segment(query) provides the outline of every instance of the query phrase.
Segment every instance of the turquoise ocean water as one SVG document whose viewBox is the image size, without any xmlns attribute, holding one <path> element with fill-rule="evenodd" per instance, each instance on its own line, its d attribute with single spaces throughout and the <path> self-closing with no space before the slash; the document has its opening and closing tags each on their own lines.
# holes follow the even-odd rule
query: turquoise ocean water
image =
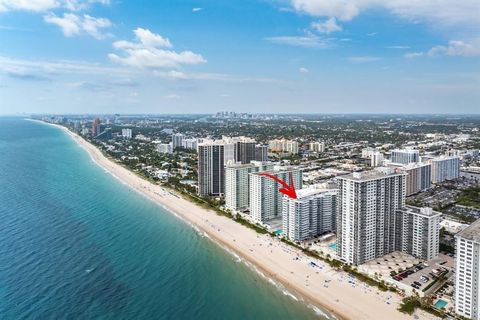
<svg viewBox="0 0 480 320">
<path fill-rule="evenodd" d="M 236 258 L 197 232 L 190 226 L 121 183 L 92 162 L 87 153 L 58 128 L 16 118 L 0 118 L 0 320 L 17 319 L 313 319 L 319 317 L 312 309 L 288 296 Z"/>
</svg>

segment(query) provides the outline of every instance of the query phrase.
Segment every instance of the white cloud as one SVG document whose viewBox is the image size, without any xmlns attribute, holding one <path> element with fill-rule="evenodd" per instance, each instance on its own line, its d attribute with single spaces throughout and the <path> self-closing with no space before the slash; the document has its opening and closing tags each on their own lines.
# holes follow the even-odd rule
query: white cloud
<svg viewBox="0 0 480 320">
<path fill-rule="evenodd" d="M 203 10 L 203 8 L 197 7 L 193 8 L 192 7 L 192 12 L 198 12 Z"/>
<path fill-rule="evenodd" d="M 389 46 L 386 48 L 391 49 L 397 49 L 401 50 L 410 49 L 410 46 L 398 45 L 392 45 L 394 46 Z"/>
<path fill-rule="evenodd" d="M 359 8 L 356 2 L 358 1 L 336 0 L 292 0 L 292 4 L 295 10 L 299 12 L 306 13 L 315 16 L 319 16 L 334 17 L 344 21 L 350 20 L 354 17 L 359 14 Z"/>
<path fill-rule="evenodd" d="M 29 1 L 9 0 L 0 0 L 0 12 L 4 12 L 14 10 L 40 11 L 48 10 L 54 8 L 58 6 L 57 0 L 33 0 Z"/>
<path fill-rule="evenodd" d="M 122 55 L 111 53 L 108 56 L 113 62 L 133 67 L 142 68 L 175 68 L 181 65 L 188 64 L 193 65 L 207 62 L 201 55 L 188 51 L 177 52 L 172 50 L 166 50 L 162 47 L 172 47 L 169 40 L 149 31 L 150 30 L 138 28 L 134 32 L 138 41 L 132 42 L 121 40 L 113 43 L 114 48 L 122 52 Z"/>
<path fill-rule="evenodd" d="M 40 60 L 26 60 L 6 57 L 4 56 L 0 56 L 0 71 L 4 70 L 15 70 L 19 73 L 29 74 L 39 76 L 56 76 L 66 74 L 70 75 L 74 74 L 81 75 L 103 75 L 108 74 L 118 76 L 123 76 L 128 74 L 132 74 L 132 71 L 118 68 L 112 68 L 103 66 L 96 64 L 79 61 L 57 60 L 58 61 Z"/>
<path fill-rule="evenodd" d="M 412 59 L 423 56 L 425 54 L 422 52 L 410 52 L 412 53 L 407 53 L 403 56 L 408 59 Z"/>
<path fill-rule="evenodd" d="M 165 96 L 165 98 L 170 99 L 179 99 L 180 97 L 179 95 L 175 94 L 169 94 Z"/>
<path fill-rule="evenodd" d="M 171 79 L 178 80 L 184 80 L 189 79 L 188 75 L 183 72 L 175 70 L 172 70 L 168 72 L 166 76 Z"/>
<path fill-rule="evenodd" d="M 75 11 L 82 10 L 87 8 L 91 5 L 95 3 L 106 5 L 110 4 L 110 0 L 0 0 L 0 12 L 15 11 L 23 11 L 44 12 L 50 10 L 59 8 L 63 8 L 71 11 Z"/>
<path fill-rule="evenodd" d="M 299 67 L 299 72 L 302 73 L 307 74 L 305 73 L 309 73 L 309 70 L 307 68 L 303 67 L 301 67 L 300 69 Z"/>
<path fill-rule="evenodd" d="M 370 9 L 385 9 L 402 18 L 414 21 L 421 21 L 433 23 L 444 26 L 480 26 L 479 14 L 480 10 L 480 1 L 476 0 L 459 0 L 455 1 L 449 0 L 351 0 L 290 0 L 293 8 L 298 12 L 321 17 L 334 17 L 343 21 L 349 21 L 358 15 L 363 11 Z"/>
<path fill-rule="evenodd" d="M 270 37 L 265 40 L 278 44 L 288 45 L 301 47 L 312 48 L 326 48 L 330 46 L 329 41 L 320 37 L 312 35 L 305 36 L 286 36 Z"/>
<path fill-rule="evenodd" d="M 161 36 L 157 34 L 152 33 L 149 29 L 138 28 L 133 31 L 138 41 L 142 44 L 147 47 L 163 47 L 170 48 L 173 46 L 172 45 L 168 38 L 164 38 Z"/>
<path fill-rule="evenodd" d="M 425 52 L 414 52 L 405 54 L 404 57 L 410 59 L 425 56 L 431 57 L 441 55 L 454 56 L 469 57 L 473 57 L 480 56 L 480 46 L 477 41 L 476 45 L 462 41 L 456 40 L 450 40 L 447 46 L 442 45 L 438 45 L 433 47 Z"/>
<path fill-rule="evenodd" d="M 8 76 L 12 78 L 14 78 L 22 80 L 48 80 L 48 78 L 43 74 L 35 72 L 29 69 L 22 66 L 10 65 L 6 65 L 0 64 L 0 73 L 6 74 Z"/>
<path fill-rule="evenodd" d="M 382 57 L 370 56 L 357 56 L 355 57 L 350 57 L 346 58 L 349 62 L 356 63 L 365 63 L 379 61 L 384 59 Z"/>
<path fill-rule="evenodd" d="M 451 56 L 458 56 L 469 57 L 480 56 L 480 48 L 471 44 L 460 41 L 450 40 L 447 46 L 436 46 L 430 49 L 427 54 L 430 56 L 439 55 L 443 54 Z"/>
<path fill-rule="evenodd" d="M 312 26 L 312 28 L 318 32 L 323 33 L 329 34 L 333 32 L 341 31 L 342 27 L 341 26 L 337 24 L 336 19 L 333 17 L 323 22 L 313 22 L 311 26 Z"/>
<path fill-rule="evenodd" d="M 78 16 L 70 13 L 65 13 L 62 18 L 57 16 L 53 13 L 44 16 L 44 21 L 50 24 L 54 24 L 61 28 L 64 35 L 68 37 L 80 34 L 80 20 Z"/>
<path fill-rule="evenodd" d="M 110 34 L 104 34 L 99 31 L 99 29 L 108 28 L 112 26 L 112 24 L 108 19 L 104 18 L 95 18 L 85 14 L 82 23 L 82 27 L 85 32 L 97 39 L 102 39 L 106 37 L 110 36 Z"/>
<path fill-rule="evenodd" d="M 87 15 L 80 16 L 72 13 L 64 13 L 62 17 L 57 16 L 53 13 L 50 13 L 44 16 L 44 21 L 50 24 L 58 25 L 62 31 L 65 36 L 69 37 L 79 35 L 83 32 L 97 39 L 103 39 L 111 35 L 107 33 L 103 33 L 99 30 L 111 27 L 112 23 L 108 19 L 104 18 L 97 18 Z"/>
</svg>

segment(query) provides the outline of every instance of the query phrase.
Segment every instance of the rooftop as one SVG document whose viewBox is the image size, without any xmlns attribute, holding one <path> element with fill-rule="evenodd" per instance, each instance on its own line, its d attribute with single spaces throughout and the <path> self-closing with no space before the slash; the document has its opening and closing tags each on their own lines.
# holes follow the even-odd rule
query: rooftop
<svg viewBox="0 0 480 320">
<path fill-rule="evenodd" d="M 271 162 L 252 161 L 251 161 L 250 163 L 240 163 L 242 162 L 231 163 L 227 164 L 226 168 L 237 168 L 235 169 L 244 168 L 255 167 L 260 166 L 264 166 L 268 165 L 273 166 L 273 163 Z"/>
<path fill-rule="evenodd" d="M 373 170 L 359 172 L 355 172 L 351 174 L 340 176 L 337 178 L 342 179 L 357 181 L 361 182 L 364 181 L 374 180 L 387 177 L 399 175 L 406 175 L 403 173 L 398 172 L 393 168 L 384 167 L 380 167 Z"/>
<path fill-rule="evenodd" d="M 435 211 L 432 208 L 428 207 L 418 207 L 407 205 L 405 207 L 407 210 L 420 215 L 431 217 L 437 215 L 441 215 L 441 212 Z"/>
<path fill-rule="evenodd" d="M 395 149 L 391 150 L 392 154 L 393 152 L 404 153 L 419 153 L 419 150 L 417 149 L 409 148 L 406 148 L 402 149 Z"/>
<path fill-rule="evenodd" d="M 308 187 L 310 188 L 307 188 L 296 190 L 298 200 L 299 199 L 309 197 L 314 195 L 323 193 L 328 192 L 330 192 L 338 190 L 338 189 L 318 188 Z"/>
<path fill-rule="evenodd" d="M 480 243 L 480 219 L 478 219 L 468 227 L 462 231 L 455 236 L 464 238 L 468 240 L 472 240 Z"/>
</svg>

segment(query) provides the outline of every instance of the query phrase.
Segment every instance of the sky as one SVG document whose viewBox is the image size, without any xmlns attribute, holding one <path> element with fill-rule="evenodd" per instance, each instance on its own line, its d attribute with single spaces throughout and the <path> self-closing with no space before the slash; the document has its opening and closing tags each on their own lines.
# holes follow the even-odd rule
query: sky
<svg viewBox="0 0 480 320">
<path fill-rule="evenodd" d="M 257 113 L 480 113 L 480 0 L 254 0 L 141 0 L 0 0 L 0 114 L 33 113 L 121 113 L 213 113 L 219 111 L 231 111 Z"/>
</svg>

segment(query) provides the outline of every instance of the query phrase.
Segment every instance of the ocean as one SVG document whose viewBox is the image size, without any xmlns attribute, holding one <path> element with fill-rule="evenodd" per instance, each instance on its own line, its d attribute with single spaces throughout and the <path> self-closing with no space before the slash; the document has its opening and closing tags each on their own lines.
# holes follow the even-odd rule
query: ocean
<svg viewBox="0 0 480 320">
<path fill-rule="evenodd" d="M 246 262 L 231 254 L 199 233 L 192 227 L 120 182 L 94 163 L 86 152 L 61 130 L 51 126 L 18 118 L 0 118 L 0 320 L 19 319 L 319 319 L 319 315 L 304 302 L 295 300 L 284 290 L 255 271 Z"/>
</svg>

